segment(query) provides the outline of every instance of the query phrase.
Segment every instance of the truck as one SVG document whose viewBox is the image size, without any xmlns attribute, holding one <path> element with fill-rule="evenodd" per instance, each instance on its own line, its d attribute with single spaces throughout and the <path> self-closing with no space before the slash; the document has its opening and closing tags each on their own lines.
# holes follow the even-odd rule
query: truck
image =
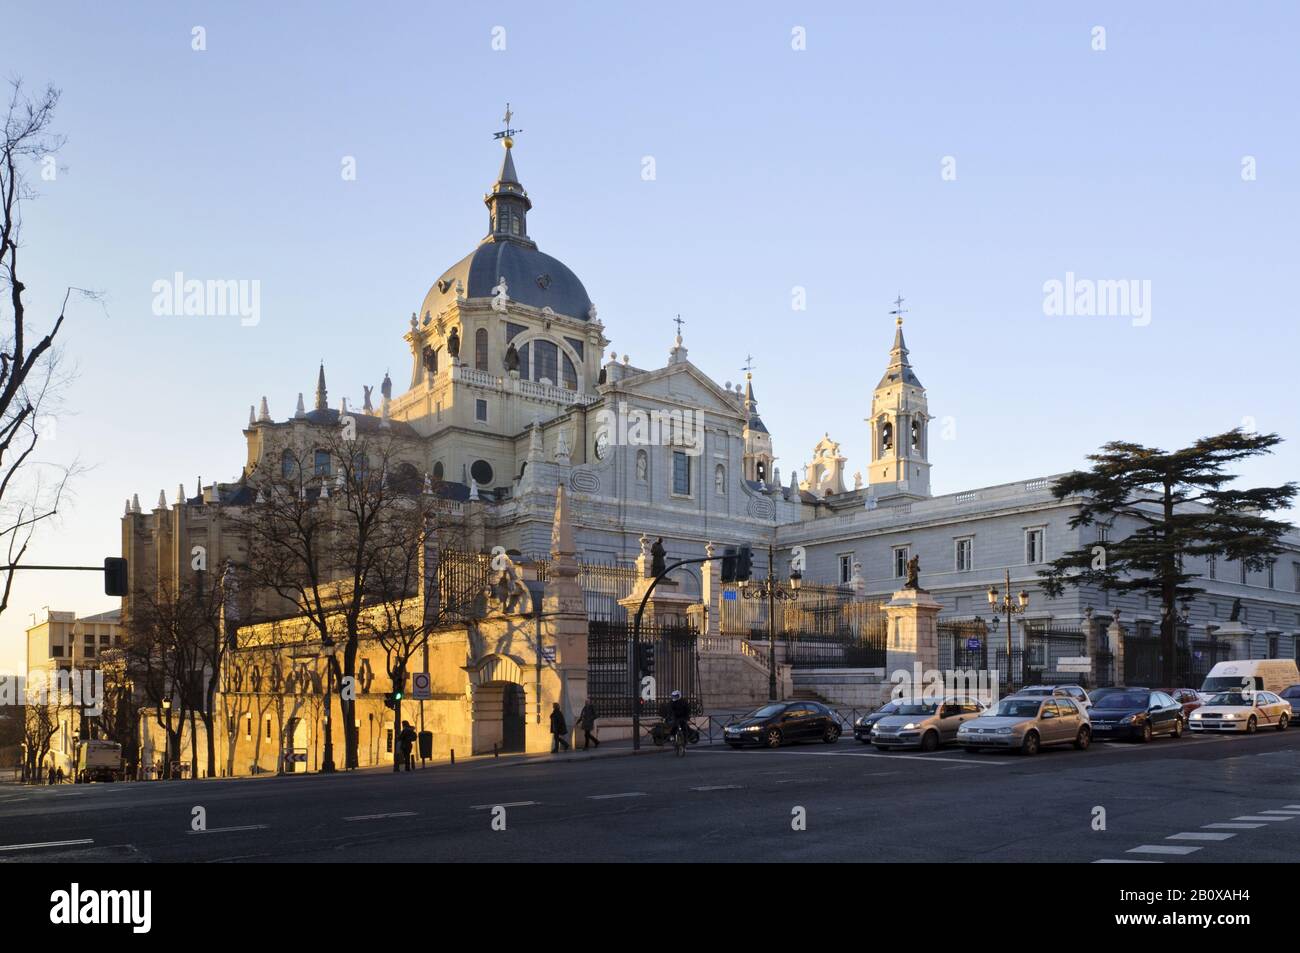
<svg viewBox="0 0 1300 953">
<path fill-rule="evenodd" d="M 74 777 L 75 783 L 88 783 L 94 781 L 119 781 L 123 775 L 121 745 L 115 741 L 93 740 L 82 740 L 76 747 Z"/>
</svg>

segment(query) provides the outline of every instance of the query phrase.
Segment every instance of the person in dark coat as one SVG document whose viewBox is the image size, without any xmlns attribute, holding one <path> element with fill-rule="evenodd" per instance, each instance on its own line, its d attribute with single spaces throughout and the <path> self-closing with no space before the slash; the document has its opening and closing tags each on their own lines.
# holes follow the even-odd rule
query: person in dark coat
<svg viewBox="0 0 1300 953">
<path fill-rule="evenodd" d="M 408 721 L 403 721 L 403 726 L 399 736 L 400 751 L 402 762 L 408 772 L 413 770 L 413 746 L 417 737 L 416 732 Z"/>
<path fill-rule="evenodd" d="M 591 699 L 587 699 L 577 719 L 583 730 L 584 736 L 583 750 L 587 749 L 589 745 L 599 746 L 599 739 L 594 736 L 594 731 L 597 714 L 595 706 Z"/>
<path fill-rule="evenodd" d="M 554 702 L 550 718 L 550 729 L 553 736 L 552 753 L 556 753 L 561 745 L 567 752 L 570 746 L 565 736 L 568 730 L 567 722 L 558 702 Z"/>
</svg>

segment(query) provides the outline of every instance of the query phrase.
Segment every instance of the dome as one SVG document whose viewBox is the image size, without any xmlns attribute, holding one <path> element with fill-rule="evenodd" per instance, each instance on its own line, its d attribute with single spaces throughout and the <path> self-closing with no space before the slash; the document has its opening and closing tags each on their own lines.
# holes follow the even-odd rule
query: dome
<svg viewBox="0 0 1300 953">
<path fill-rule="evenodd" d="M 504 276 L 510 300 L 541 309 L 548 307 L 557 314 L 588 321 L 592 303 L 581 281 L 565 264 L 531 246 L 508 240 L 485 242 L 443 274 L 428 292 L 419 312 L 421 320 L 426 312 L 437 315 L 455 303 L 457 281 L 461 283 L 467 298 L 492 297 L 499 280 Z"/>
<path fill-rule="evenodd" d="M 467 298 L 493 297 L 493 290 L 504 277 L 509 299 L 538 309 L 549 308 L 557 314 L 589 321 L 592 304 L 583 285 L 571 270 L 556 259 L 539 251 L 527 232 L 527 213 L 533 205 L 518 178 L 512 155 L 511 140 L 507 137 L 505 154 L 495 184 L 484 200 L 489 210 L 489 234 L 474 251 L 443 274 L 426 295 L 419 313 L 421 320 L 426 313 L 439 314 L 455 302 L 459 281 Z"/>
</svg>

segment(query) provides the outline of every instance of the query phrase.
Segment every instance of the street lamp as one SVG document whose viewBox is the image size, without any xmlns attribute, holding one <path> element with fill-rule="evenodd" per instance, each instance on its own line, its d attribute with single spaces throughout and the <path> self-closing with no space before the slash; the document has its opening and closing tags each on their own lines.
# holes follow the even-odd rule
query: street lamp
<svg viewBox="0 0 1300 953">
<path fill-rule="evenodd" d="M 161 706 L 165 715 L 164 757 L 162 774 L 163 778 L 171 778 L 171 753 L 170 746 L 171 724 L 171 709 L 172 705 L 170 697 L 164 697 L 161 701 Z"/>
<path fill-rule="evenodd" d="M 801 587 L 802 572 L 792 568 L 788 585 L 783 585 L 774 578 L 774 548 L 769 545 L 769 562 L 767 578 L 757 583 L 743 582 L 738 585 L 744 599 L 766 599 L 768 603 L 769 679 L 769 701 L 777 701 L 777 686 L 775 652 L 775 601 L 796 601 Z"/>
<path fill-rule="evenodd" d="M 1008 568 L 1005 577 L 1005 595 L 1000 594 L 995 584 L 990 586 L 987 594 L 989 606 L 995 614 L 999 612 L 1004 613 L 1006 618 L 1007 650 L 1007 687 L 1009 691 L 1013 686 L 1012 671 L 1012 616 L 1017 613 L 1025 613 L 1029 604 L 1029 594 L 1023 588 L 1013 600 L 1011 593 L 1010 573 Z"/>
</svg>

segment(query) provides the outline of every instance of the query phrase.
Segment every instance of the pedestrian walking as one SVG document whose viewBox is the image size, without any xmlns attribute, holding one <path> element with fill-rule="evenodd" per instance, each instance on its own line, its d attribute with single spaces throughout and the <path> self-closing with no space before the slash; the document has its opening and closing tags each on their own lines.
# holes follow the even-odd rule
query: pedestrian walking
<svg viewBox="0 0 1300 953">
<path fill-rule="evenodd" d="M 584 733 L 583 750 L 587 749 L 589 744 L 598 747 L 600 743 L 594 732 L 597 715 L 596 709 L 591 699 L 587 699 L 578 717 L 578 721 Z"/>
<path fill-rule="evenodd" d="M 413 771 L 413 746 L 417 737 L 416 732 L 408 721 L 403 721 L 403 726 L 399 738 L 401 758 L 407 772 Z"/>
<path fill-rule="evenodd" d="M 556 753 L 561 745 L 567 752 L 570 746 L 565 736 L 568 730 L 566 720 L 558 702 L 554 702 L 550 718 L 550 729 L 553 736 L 553 740 L 551 752 Z"/>
</svg>

